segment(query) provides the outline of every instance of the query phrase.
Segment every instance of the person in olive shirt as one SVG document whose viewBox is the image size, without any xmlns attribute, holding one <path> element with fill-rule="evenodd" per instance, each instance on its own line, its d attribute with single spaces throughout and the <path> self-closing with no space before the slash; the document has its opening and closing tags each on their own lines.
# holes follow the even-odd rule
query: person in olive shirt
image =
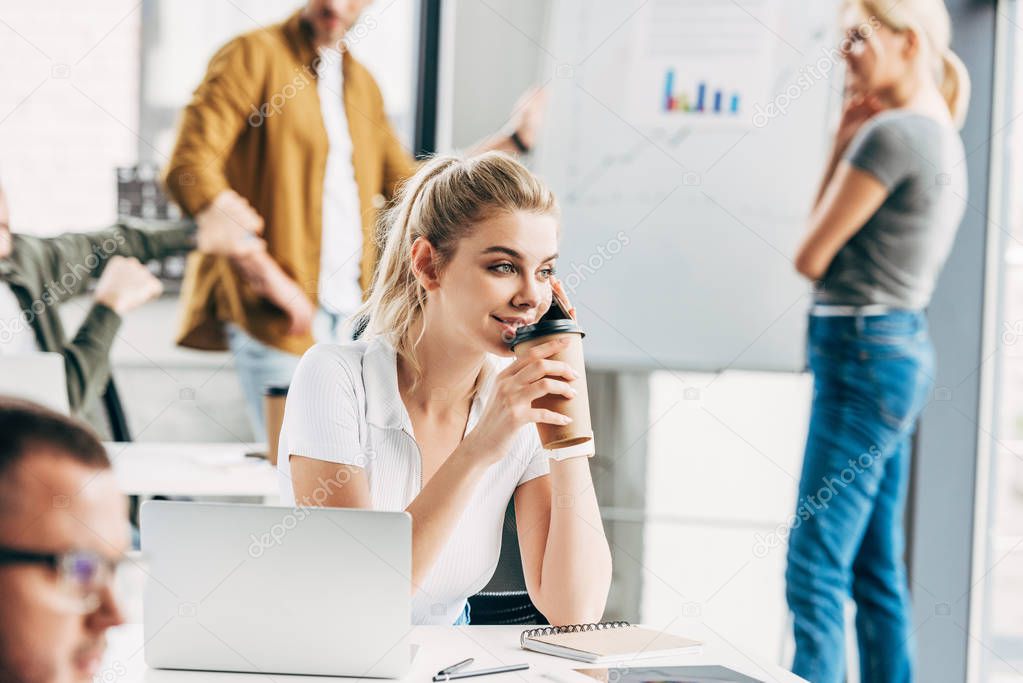
<svg viewBox="0 0 1023 683">
<path fill-rule="evenodd" d="M 38 352 L 55 352 L 64 355 L 69 403 L 73 413 L 88 418 L 92 402 L 103 393 L 110 375 L 109 352 L 125 313 L 160 295 L 163 287 L 142 262 L 193 249 L 231 259 L 256 260 L 265 252 L 265 243 L 258 236 L 262 226 L 240 225 L 224 213 L 209 212 L 196 223 L 189 220 L 173 222 L 161 221 L 159 229 L 148 221 L 126 218 L 108 229 L 43 238 L 10 232 L 10 213 L 4 188 L 0 183 L 0 355 Z M 67 337 L 59 315 L 59 304 L 85 293 L 89 284 L 96 279 L 91 309 L 72 338 Z"/>
<path fill-rule="evenodd" d="M 194 224 L 188 220 L 166 230 L 151 231 L 125 221 L 105 230 L 87 233 L 70 233 L 47 239 L 10 232 L 6 202 L 0 188 L 0 354 L 30 353 L 37 351 L 55 352 L 64 355 L 69 403 L 74 413 L 83 414 L 106 387 L 110 372 L 108 356 L 123 314 L 160 295 L 162 285 L 141 262 L 188 250 L 194 243 Z M 59 304 L 85 293 L 88 285 L 97 278 L 91 309 L 73 337 L 68 338 L 59 315 Z"/>
</svg>

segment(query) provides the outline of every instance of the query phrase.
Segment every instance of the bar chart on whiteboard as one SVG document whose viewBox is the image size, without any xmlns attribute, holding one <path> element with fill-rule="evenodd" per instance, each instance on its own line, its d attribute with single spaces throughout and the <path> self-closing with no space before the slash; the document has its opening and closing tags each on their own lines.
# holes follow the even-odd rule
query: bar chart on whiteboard
<svg viewBox="0 0 1023 683">
<path fill-rule="evenodd" d="M 543 132 L 533 156 L 534 167 L 555 191 L 562 209 L 562 236 L 558 271 L 587 331 L 587 361 L 595 366 L 701 370 L 801 370 L 804 363 L 804 330 L 811 289 L 792 266 L 830 143 L 828 125 L 841 91 L 841 58 L 831 48 L 838 43 L 837 0 L 809 4 L 780 0 L 556 0 L 552 3 L 547 37 L 541 42 L 550 53 L 552 70 L 540 76 L 550 94 Z"/>
<path fill-rule="evenodd" d="M 777 50 L 778 0 L 754 0 L 743 5 L 719 0 L 652 0 L 641 7 L 634 20 L 635 46 L 630 72 L 630 106 L 633 120 L 656 124 L 671 124 L 681 117 L 691 122 L 708 121 L 729 121 L 749 126 L 751 103 L 766 101 L 775 73 L 775 54 Z"/>
</svg>

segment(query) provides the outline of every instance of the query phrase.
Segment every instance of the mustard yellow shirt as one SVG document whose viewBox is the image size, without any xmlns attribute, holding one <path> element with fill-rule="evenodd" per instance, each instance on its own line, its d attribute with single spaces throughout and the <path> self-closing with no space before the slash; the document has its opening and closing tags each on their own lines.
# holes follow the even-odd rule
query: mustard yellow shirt
<svg viewBox="0 0 1023 683">
<path fill-rule="evenodd" d="M 281 24 L 247 33 L 232 40 L 213 55 L 204 78 L 183 113 L 177 142 L 165 176 L 167 190 L 189 215 L 196 215 L 219 193 L 229 187 L 247 199 L 265 221 L 264 236 L 270 256 L 316 300 L 320 262 L 323 186 L 328 146 L 316 85 L 315 52 L 310 28 L 297 12 Z M 262 343 L 299 355 L 314 343 L 310 335 L 290 335 L 287 315 L 256 294 L 226 257 L 195 253 L 189 257 L 182 294 L 183 315 L 176 343 L 197 349 L 222 350 L 227 348 L 224 322 L 233 321 Z M 352 159 L 361 212 L 363 239 L 360 279 L 363 290 L 368 289 L 378 256 L 375 228 L 379 210 L 391 199 L 399 183 L 414 172 L 415 161 L 400 143 L 387 118 L 381 93 L 370 73 L 345 50 L 342 57 L 344 105 L 352 143 Z"/>
</svg>

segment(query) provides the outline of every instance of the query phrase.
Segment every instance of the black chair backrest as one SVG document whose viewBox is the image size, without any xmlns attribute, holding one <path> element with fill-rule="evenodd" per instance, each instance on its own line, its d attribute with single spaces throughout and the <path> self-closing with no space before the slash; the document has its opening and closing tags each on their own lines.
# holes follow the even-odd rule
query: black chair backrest
<svg viewBox="0 0 1023 683">
<path fill-rule="evenodd" d="M 549 623 L 532 602 L 526 590 L 515 521 L 514 501 L 510 501 L 506 510 L 499 561 L 493 577 L 484 589 L 469 599 L 471 613 L 470 620 L 472 625 L 505 625 L 512 624 L 535 625 L 544 625 Z"/>
<path fill-rule="evenodd" d="M 103 395 L 103 402 L 111 432 L 111 437 L 114 441 L 125 442 L 132 441 L 131 435 L 126 416 L 123 409 L 116 386 L 111 376 Z"/>
</svg>

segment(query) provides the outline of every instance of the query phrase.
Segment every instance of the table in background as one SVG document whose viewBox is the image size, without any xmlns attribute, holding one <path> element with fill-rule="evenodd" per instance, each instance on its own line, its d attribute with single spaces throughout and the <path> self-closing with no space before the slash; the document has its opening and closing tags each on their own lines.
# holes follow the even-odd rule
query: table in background
<svg viewBox="0 0 1023 683">
<path fill-rule="evenodd" d="M 257 443 L 186 443 L 105 442 L 104 446 L 113 463 L 114 472 L 121 490 L 127 495 L 145 497 L 160 495 L 199 498 L 258 498 L 268 503 L 276 503 L 279 499 L 278 478 L 275 469 L 263 458 L 246 457 L 246 453 L 265 451 L 265 445 Z"/>
</svg>

